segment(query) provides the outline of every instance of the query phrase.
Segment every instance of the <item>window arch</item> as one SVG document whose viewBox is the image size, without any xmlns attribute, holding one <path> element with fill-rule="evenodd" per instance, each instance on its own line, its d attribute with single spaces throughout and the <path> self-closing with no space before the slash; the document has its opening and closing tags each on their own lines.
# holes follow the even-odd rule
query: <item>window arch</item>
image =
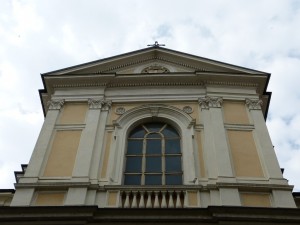
<svg viewBox="0 0 300 225">
<path fill-rule="evenodd" d="M 181 149 L 181 139 L 179 134 L 173 127 L 168 124 L 160 122 L 154 122 L 148 123 L 141 124 L 136 127 L 129 133 L 127 141 L 126 163 L 124 175 L 125 175 L 124 182 L 125 185 L 178 185 L 182 184 L 182 169 L 181 160 L 182 156 Z"/>
</svg>

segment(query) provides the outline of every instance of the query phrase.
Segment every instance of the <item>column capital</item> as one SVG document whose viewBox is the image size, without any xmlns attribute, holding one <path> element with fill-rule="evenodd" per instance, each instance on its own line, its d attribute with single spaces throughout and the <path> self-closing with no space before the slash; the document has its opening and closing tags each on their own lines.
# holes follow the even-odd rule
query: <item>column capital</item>
<svg viewBox="0 0 300 225">
<path fill-rule="evenodd" d="M 201 109 L 218 108 L 220 108 L 223 102 L 223 99 L 220 97 L 214 97 L 206 96 L 203 98 L 199 98 L 198 100 L 199 106 L 200 104 Z"/>
<path fill-rule="evenodd" d="M 60 110 L 64 103 L 65 102 L 64 99 L 60 99 L 56 100 L 51 100 L 47 102 L 47 104 L 49 108 L 49 110 Z"/>
<path fill-rule="evenodd" d="M 261 110 L 261 106 L 263 105 L 263 101 L 259 99 L 252 99 L 246 98 L 246 105 L 248 106 L 249 110 Z"/>
<path fill-rule="evenodd" d="M 95 99 L 89 98 L 88 100 L 88 104 L 90 109 L 100 109 L 102 108 L 101 99 Z"/>
<path fill-rule="evenodd" d="M 111 100 L 102 99 L 101 102 L 102 106 L 102 110 L 105 111 L 107 111 L 111 108 L 112 102 Z"/>
<path fill-rule="evenodd" d="M 99 99 L 95 99 L 89 98 L 88 100 L 89 108 L 92 109 L 100 109 L 104 111 L 106 111 L 110 109 L 112 102 L 111 100 Z"/>
</svg>

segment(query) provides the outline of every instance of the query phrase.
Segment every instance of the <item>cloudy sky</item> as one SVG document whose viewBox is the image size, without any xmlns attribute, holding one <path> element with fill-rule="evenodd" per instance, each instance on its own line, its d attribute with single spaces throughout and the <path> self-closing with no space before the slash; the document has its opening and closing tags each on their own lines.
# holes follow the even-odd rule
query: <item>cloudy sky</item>
<svg viewBox="0 0 300 225">
<path fill-rule="evenodd" d="M 167 0 L 126 0 L 42 0 L 1 0 L 0 15 L 0 188 L 13 188 L 14 178 L 14 171 L 21 169 L 20 164 L 28 163 L 44 119 L 37 90 L 43 88 L 40 75 L 42 73 L 143 48 L 157 40 L 168 48 L 262 71 L 272 73 L 268 89 L 273 93 L 267 123 L 270 133 L 281 167 L 285 168 L 284 176 L 288 179 L 290 184 L 295 185 L 295 191 L 300 191 L 300 73 L 300 1 L 294 0 L 187 0 L 183 1 Z"/>
</svg>

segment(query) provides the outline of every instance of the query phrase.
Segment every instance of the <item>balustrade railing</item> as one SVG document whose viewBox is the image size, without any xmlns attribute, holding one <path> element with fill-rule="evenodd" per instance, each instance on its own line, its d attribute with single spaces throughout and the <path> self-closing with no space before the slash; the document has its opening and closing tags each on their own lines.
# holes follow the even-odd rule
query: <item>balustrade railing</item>
<svg viewBox="0 0 300 225">
<path fill-rule="evenodd" d="M 142 191 L 134 190 L 124 190 L 120 192 L 121 202 L 121 207 L 124 208 L 183 208 L 185 204 L 185 192 L 181 190 L 168 191 L 148 190 L 140 190 Z"/>
</svg>

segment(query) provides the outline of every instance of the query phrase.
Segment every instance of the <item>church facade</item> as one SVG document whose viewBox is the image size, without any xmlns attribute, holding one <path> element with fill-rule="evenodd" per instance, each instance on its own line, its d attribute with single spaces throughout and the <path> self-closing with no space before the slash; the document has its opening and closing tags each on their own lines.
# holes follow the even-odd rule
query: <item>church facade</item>
<svg viewBox="0 0 300 225">
<path fill-rule="evenodd" d="M 65 213 L 65 221 L 73 219 L 72 214 L 74 210 L 88 221 L 97 221 L 97 214 L 100 222 L 148 222 L 160 217 L 164 223 L 179 221 L 219 223 L 223 219 L 241 224 L 251 224 L 244 221 L 282 222 L 286 221 L 299 223 L 300 217 L 292 192 L 293 188 L 282 175 L 265 122 L 271 95 L 266 91 L 270 74 L 164 48 L 155 45 L 148 48 L 43 74 L 44 89 L 40 90 L 40 94 L 45 120 L 28 166 L 24 165 L 23 172 L 18 173 L 15 192 L 4 213 L 8 214 L 18 210 L 29 213 L 34 209 L 41 213 Z"/>
</svg>

